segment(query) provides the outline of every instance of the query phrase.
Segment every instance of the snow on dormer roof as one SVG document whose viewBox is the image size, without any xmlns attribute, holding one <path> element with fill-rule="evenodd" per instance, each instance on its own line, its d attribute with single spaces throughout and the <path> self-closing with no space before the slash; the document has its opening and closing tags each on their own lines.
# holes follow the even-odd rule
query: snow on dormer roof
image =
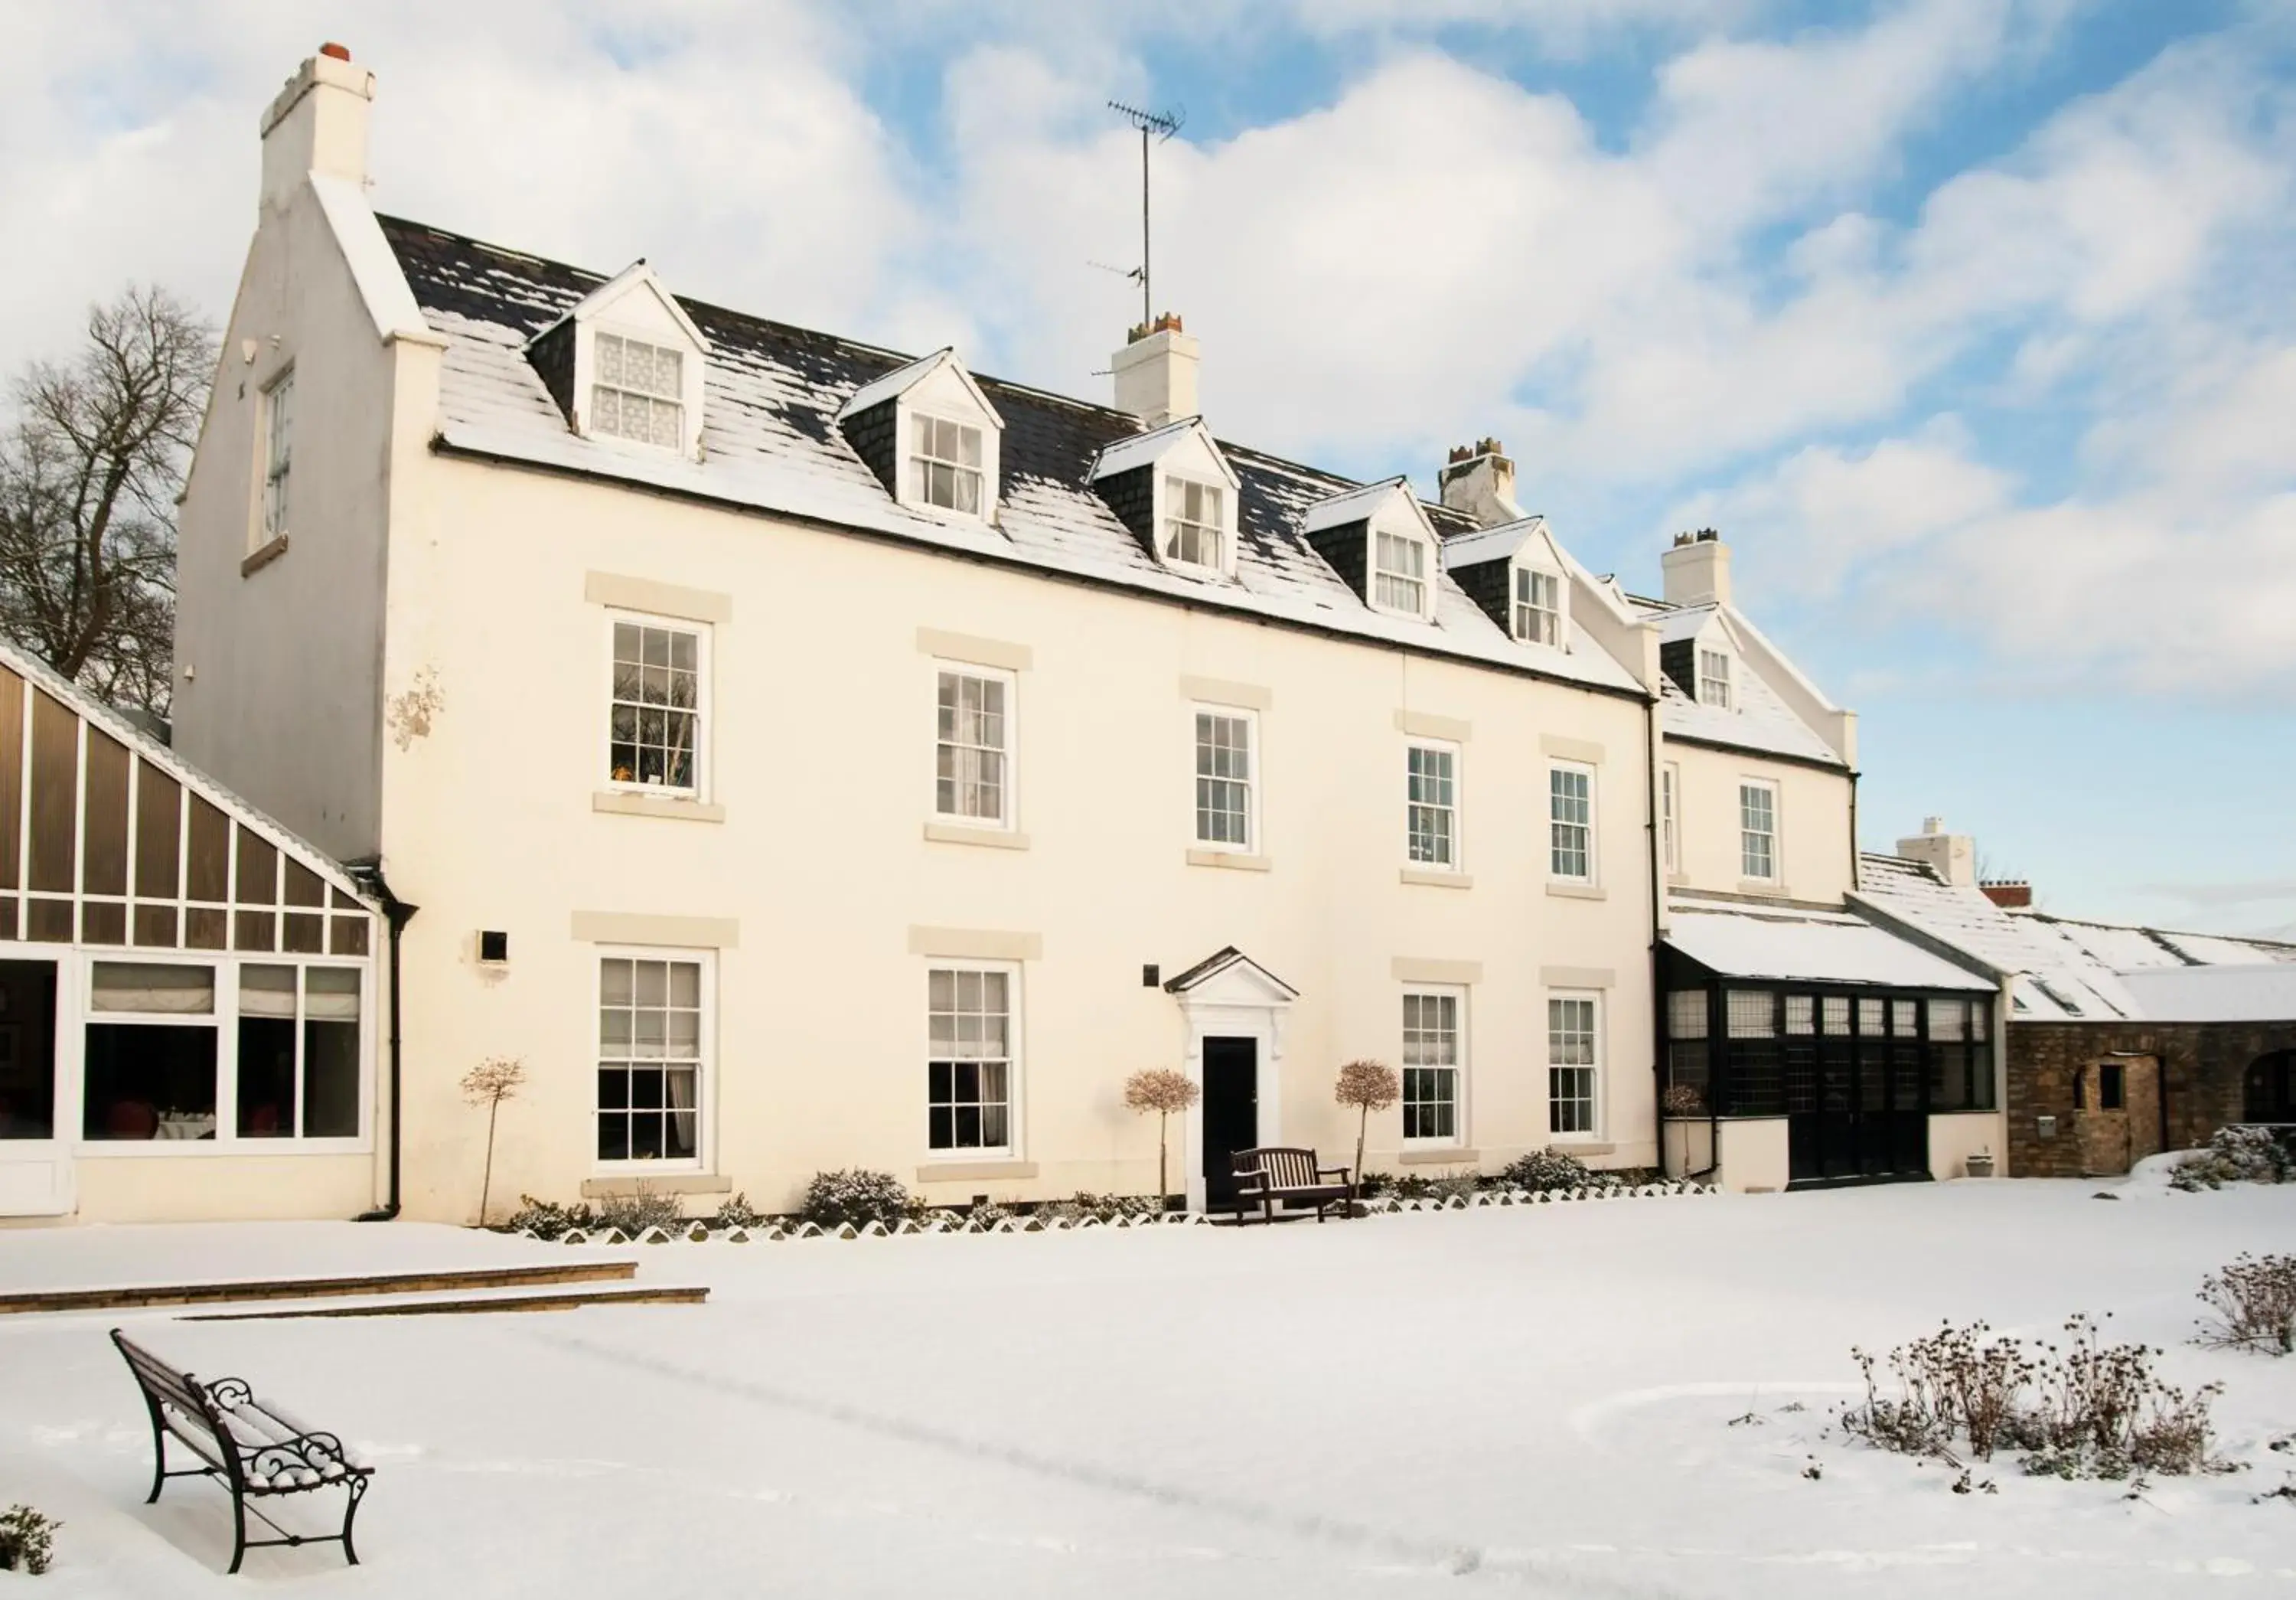
<svg viewBox="0 0 2296 1600">
<path fill-rule="evenodd" d="M 1409 488 L 1407 478 L 1399 476 L 1336 494 L 1308 507 L 1302 520 L 1302 532 L 1312 534 L 1367 520 L 1384 508 L 1386 502 L 1400 497 L 1428 538 L 1436 537 L 1424 508 Z"/>
<path fill-rule="evenodd" d="M 835 420 L 840 423 L 899 397 L 944 366 L 954 372 L 987 417 L 1001 430 L 1004 419 L 949 346 L 940 349 L 890 372 L 856 390 L 836 414 Z"/>
<path fill-rule="evenodd" d="M 1087 481 L 1095 482 L 1152 464 L 1192 435 L 1201 439 L 1232 489 L 1241 487 L 1241 480 L 1199 416 L 1177 419 L 1136 436 L 1111 442 L 1097 453 L 1086 474 Z"/>
</svg>

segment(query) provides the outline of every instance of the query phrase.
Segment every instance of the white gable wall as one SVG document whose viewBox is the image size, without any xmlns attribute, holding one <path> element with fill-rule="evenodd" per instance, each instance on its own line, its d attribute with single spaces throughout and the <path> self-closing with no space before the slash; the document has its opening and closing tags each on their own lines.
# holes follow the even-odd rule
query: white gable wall
<svg viewBox="0 0 2296 1600">
<path fill-rule="evenodd" d="M 437 349 L 402 335 L 381 336 L 325 209 L 308 181 L 262 209 L 223 341 L 223 357 L 181 505 L 174 737 L 182 753 L 340 859 L 372 855 L 381 840 L 379 753 L 383 734 L 384 538 L 394 455 L 427 436 L 435 405 Z M 266 390 L 292 365 L 292 465 L 285 546 L 266 549 L 261 530 Z"/>
</svg>

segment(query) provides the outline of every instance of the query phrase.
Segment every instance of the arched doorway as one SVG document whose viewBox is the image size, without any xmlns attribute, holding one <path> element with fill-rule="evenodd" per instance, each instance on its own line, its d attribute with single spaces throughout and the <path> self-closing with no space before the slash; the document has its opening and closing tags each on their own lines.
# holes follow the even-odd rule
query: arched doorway
<svg viewBox="0 0 2296 1600">
<path fill-rule="evenodd" d="M 2243 1120 L 2250 1123 L 2296 1123 L 2296 1051 L 2284 1050 L 2261 1055 L 2248 1068 L 2244 1081 Z"/>
</svg>

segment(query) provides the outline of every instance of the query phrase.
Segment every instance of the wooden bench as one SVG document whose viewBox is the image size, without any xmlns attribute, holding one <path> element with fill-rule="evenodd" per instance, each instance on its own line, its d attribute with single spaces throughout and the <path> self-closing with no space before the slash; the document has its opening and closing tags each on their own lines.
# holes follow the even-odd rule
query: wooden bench
<svg viewBox="0 0 2296 1600">
<path fill-rule="evenodd" d="M 110 1335 L 132 1370 L 147 1406 L 154 1434 L 155 1476 L 147 1504 L 156 1502 L 168 1477 L 212 1477 L 232 1493 L 235 1545 L 228 1571 L 237 1573 L 248 1548 L 340 1541 L 350 1565 L 358 1562 L 352 1538 L 353 1523 L 373 1470 L 353 1460 L 336 1435 L 309 1428 L 271 1402 L 258 1401 L 244 1381 L 228 1377 L 208 1384 L 170 1366 L 115 1329 Z M 347 1502 L 340 1532 L 331 1536 L 291 1534 L 250 1502 L 265 1498 L 336 1488 L 346 1490 Z M 200 1465 L 169 1471 L 165 1441 L 170 1433 L 200 1459 Z M 282 1537 L 250 1540 L 247 1518 L 251 1514 Z"/>
<path fill-rule="evenodd" d="M 1259 1204 L 1265 1223 L 1272 1223 L 1277 1203 L 1314 1204 L 1319 1225 L 1331 1205 L 1339 1205 L 1346 1216 L 1352 1195 L 1349 1168 L 1320 1168 L 1315 1150 L 1293 1147 L 1260 1147 L 1232 1153 L 1237 1187 L 1234 1202 L 1237 1223 L 1242 1224 L 1248 1206 Z"/>
</svg>

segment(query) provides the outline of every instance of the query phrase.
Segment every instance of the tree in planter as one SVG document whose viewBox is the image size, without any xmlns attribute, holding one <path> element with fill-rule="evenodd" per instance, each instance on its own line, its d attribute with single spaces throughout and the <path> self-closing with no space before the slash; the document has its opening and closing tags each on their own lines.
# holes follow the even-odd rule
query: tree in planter
<svg viewBox="0 0 2296 1600">
<path fill-rule="evenodd" d="M 1363 1166 L 1368 1113 L 1374 1110 L 1383 1111 L 1395 1104 L 1400 1096 L 1401 1086 L 1396 1071 L 1377 1060 L 1363 1059 L 1346 1063 L 1340 1071 L 1335 1087 L 1335 1100 L 1339 1104 L 1359 1110 L 1358 1138 L 1353 1176 L 1357 1194 L 1360 1194 L 1363 1179 Z"/>
<path fill-rule="evenodd" d="M 515 1096 L 526 1079 L 522 1057 L 495 1056 L 487 1058 L 464 1075 L 460 1087 L 467 1103 L 488 1110 L 487 1145 L 479 1223 L 482 1228 L 487 1224 L 496 1131 L 500 1104 Z"/>
<path fill-rule="evenodd" d="M 1184 1073 L 1168 1069 L 1144 1069 L 1131 1075 L 1124 1084 L 1125 1105 L 1136 1113 L 1153 1112 L 1159 1115 L 1159 1171 L 1158 1204 L 1160 1210 L 1168 1198 L 1167 1129 L 1169 1114 L 1185 1112 L 1201 1098 L 1198 1086 Z"/>
</svg>

